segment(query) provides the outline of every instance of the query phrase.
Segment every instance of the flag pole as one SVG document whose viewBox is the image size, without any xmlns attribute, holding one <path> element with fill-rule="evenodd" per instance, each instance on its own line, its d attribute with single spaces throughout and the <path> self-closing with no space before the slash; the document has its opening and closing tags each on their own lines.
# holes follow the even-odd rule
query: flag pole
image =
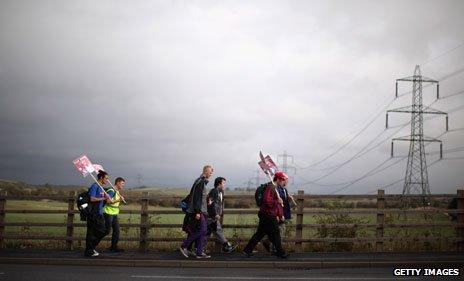
<svg viewBox="0 0 464 281">
<path fill-rule="evenodd" d="M 100 187 L 103 192 L 104 193 L 109 196 L 108 194 L 100 184 L 93 174 L 91 173 L 89 173 L 95 182 Z"/>
<path fill-rule="evenodd" d="M 274 187 L 276 187 L 277 187 L 270 174 L 268 173 L 265 174 L 269 177 L 269 178 Z M 276 188 L 274 188 L 275 193 L 276 191 L 277 198 L 282 200 L 278 191 Z M 281 203 L 282 207 L 284 206 L 283 202 L 282 205 Z"/>
<path fill-rule="evenodd" d="M 115 191 L 116 193 L 117 190 L 112 183 L 110 179 L 109 182 L 111 186 Z M 123 203 L 127 204 L 127 203 L 123 197 L 121 198 Z"/>
<path fill-rule="evenodd" d="M 93 164 L 94 170 L 94 171 L 97 175 L 99 171 L 106 171 L 103 168 L 103 166 L 98 164 Z M 110 185 L 113 189 L 113 190 L 118 191 L 112 183 L 112 182 L 109 176 L 108 177 L 108 181 Z M 125 197 L 121 197 L 122 200 L 121 201 L 126 204 L 127 204 L 127 203 L 124 198 Z"/>
<path fill-rule="evenodd" d="M 274 187 L 277 187 L 273 180 L 270 174 L 271 172 L 271 171 L 268 165 L 264 165 L 267 167 L 265 168 L 260 165 L 260 166 L 263 171 L 269 178 Z M 265 164 L 266 162 L 261 150 L 260 149 L 259 155 L 261 162 Z M 282 200 L 278 191 L 276 188 L 274 188 L 275 193 L 276 191 L 277 198 Z M 282 204 L 281 203 L 282 207 L 284 206 L 283 202 Z M 273 165 L 277 168 L 275 165 L 275 164 Z"/>
</svg>

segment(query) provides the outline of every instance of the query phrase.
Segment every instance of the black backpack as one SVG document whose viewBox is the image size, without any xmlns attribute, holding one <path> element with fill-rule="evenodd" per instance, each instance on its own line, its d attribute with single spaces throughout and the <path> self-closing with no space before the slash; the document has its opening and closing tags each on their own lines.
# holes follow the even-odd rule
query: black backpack
<svg viewBox="0 0 464 281">
<path fill-rule="evenodd" d="M 260 207 L 262 205 L 264 196 L 264 192 L 266 188 L 268 185 L 268 183 L 264 183 L 266 184 L 262 184 L 256 189 L 255 193 L 255 197 L 256 205 Z"/>
<path fill-rule="evenodd" d="M 90 198 L 88 191 L 87 191 L 80 193 L 77 197 L 76 203 L 79 211 L 81 221 L 86 221 L 89 216 L 90 216 L 92 209 Z"/>
</svg>

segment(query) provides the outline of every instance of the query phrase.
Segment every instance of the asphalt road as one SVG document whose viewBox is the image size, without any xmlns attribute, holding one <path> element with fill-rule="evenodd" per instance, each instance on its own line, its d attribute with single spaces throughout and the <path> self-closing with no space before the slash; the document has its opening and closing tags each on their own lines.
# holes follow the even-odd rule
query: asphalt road
<svg viewBox="0 0 464 281">
<path fill-rule="evenodd" d="M 6 280 L 17 281 L 64 281 L 72 281 L 103 280 L 120 281 L 124 280 L 137 281 L 160 280 L 174 281 L 177 280 L 183 281 L 188 280 L 229 280 L 233 281 L 254 280 L 268 280 L 272 281 L 289 280 L 342 280 L 344 281 L 355 280 L 464 280 L 463 276 L 455 277 L 439 277 L 427 278 L 423 276 L 419 277 L 397 277 L 393 276 L 393 268 L 351 268 L 329 269 L 298 270 L 276 269 L 238 269 L 216 268 L 162 268 L 128 267 L 88 266 L 90 267 L 76 266 L 30 265 L 0 264 L 0 281 Z"/>
</svg>

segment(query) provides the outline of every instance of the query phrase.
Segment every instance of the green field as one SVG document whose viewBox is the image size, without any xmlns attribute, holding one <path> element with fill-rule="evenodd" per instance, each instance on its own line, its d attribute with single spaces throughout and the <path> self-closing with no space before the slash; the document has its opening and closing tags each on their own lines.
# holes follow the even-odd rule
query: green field
<svg viewBox="0 0 464 281">
<path fill-rule="evenodd" d="M 384 236 L 389 237 L 455 237 L 455 230 L 451 227 L 442 227 L 440 228 L 386 228 Z M 322 237 L 375 237 L 376 228 L 361 228 L 348 230 L 330 231 L 321 237 L 321 231 L 315 228 L 304 228 L 303 238 Z M 23 209 L 36 210 L 40 209 L 59 210 L 67 210 L 67 203 L 47 200 L 31 201 L 7 200 L 7 210 Z M 7 212 L 5 222 L 61 223 L 66 222 L 66 214 L 16 214 Z M 8 226 L 4 229 L 7 234 L 66 236 L 66 227 L 42 227 Z M 407 217 L 396 215 L 386 215 L 386 223 L 445 223 L 450 221 L 447 215 L 440 214 L 432 215 L 411 215 Z M 352 250 L 371 251 L 374 243 L 350 243 L 346 245 L 323 243 L 305 243 L 305 250 L 320 251 L 327 249 L 342 250 L 347 246 Z M 385 244 L 387 250 L 419 250 L 425 247 L 432 247 L 437 250 L 445 250 L 451 247 L 445 243 L 435 242 L 426 244 L 419 242 L 414 244 L 399 241 Z M 224 224 L 257 224 L 257 214 L 241 215 L 227 214 L 227 209 L 224 218 Z M 183 219 L 183 213 L 175 214 L 149 215 L 150 223 L 171 224 L 181 224 Z M 180 228 L 174 229 L 159 228 L 149 230 L 149 237 L 184 237 L 185 235 Z M 47 241 L 41 242 L 33 240 L 24 241 L 10 240 L 6 245 L 13 247 L 32 246 L 36 244 L 52 246 L 64 246 L 64 241 L 57 242 Z M 370 215 L 355 215 L 345 216 L 340 223 L 376 223 L 376 214 Z M 241 237 L 246 240 L 253 234 L 254 229 L 238 229 L 225 229 L 227 237 Z M 333 217 L 305 214 L 303 223 L 307 224 L 324 222 L 329 223 L 328 219 Z M 138 228 L 121 227 L 121 237 L 136 237 L 140 234 Z M 134 214 L 120 214 L 120 222 L 136 223 L 140 222 L 140 215 Z M 294 218 L 287 227 L 286 237 L 295 237 Z M 140 210 L 140 204 L 128 204 L 120 207 L 125 210 Z M 85 236 L 85 227 L 75 227 L 75 236 Z M 176 243 L 164 243 L 163 250 L 177 247 Z M 149 206 L 149 210 L 178 210 L 174 208 L 166 208 Z M 135 247 L 137 243 L 125 243 L 127 247 Z M 77 223 L 81 222 L 77 214 L 73 220 Z M 294 245 L 286 245 L 290 248 Z M 151 246 L 157 248 L 156 244 Z"/>
<path fill-rule="evenodd" d="M 160 195 L 177 196 L 182 197 L 186 196 L 189 192 L 190 188 L 167 187 L 143 187 L 141 188 L 136 188 L 128 189 L 129 192 L 148 192 L 152 195 Z M 225 192 L 229 195 L 251 195 L 255 193 L 252 191 L 244 191 L 228 190 Z"/>
</svg>

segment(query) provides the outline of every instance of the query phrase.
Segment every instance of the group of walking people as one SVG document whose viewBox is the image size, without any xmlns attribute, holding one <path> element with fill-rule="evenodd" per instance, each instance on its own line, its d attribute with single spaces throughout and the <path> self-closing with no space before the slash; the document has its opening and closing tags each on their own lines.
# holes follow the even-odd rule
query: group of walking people
<svg viewBox="0 0 464 281">
<path fill-rule="evenodd" d="M 214 235 L 217 242 L 222 245 L 222 252 L 227 253 L 234 252 L 237 246 L 230 243 L 223 233 L 222 220 L 224 205 L 224 193 L 226 185 L 226 180 L 223 176 L 215 178 L 213 187 L 208 193 L 207 186 L 214 171 L 212 166 L 208 165 L 203 168 L 202 174 L 195 181 L 188 195 L 182 202 L 182 207 L 185 212 L 182 228 L 187 234 L 187 238 L 183 242 L 180 248 L 181 254 L 187 258 L 207 259 L 212 257 L 205 250 L 208 236 Z M 262 192 L 259 204 L 259 210 L 258 214 L 259 222 L 257 230 L 245 247 L 243 252 L 247 257 L 251 257 L 256 246 L 261 240 L 265 249 L 279 258 L 287 258 L 288 254 L 282 247 L 282 237 L 285 231 L 285 223 L 291 219 L 291 203 L 297 204 L 287 190 L 288 176 L 280 171 L 275 173 L 273 179 L 259 188 Z M 84 255 L 88 257 L 96 257 L 100 255 L 95 249 L 102 239 L 112 231 L 110 251 L 115 252 L 120 252 L 124 250 L 118 247 L 119 233 L 119 204 L 125 200 L 120 191 L 124 188 L 125 180 L 120 177 L 116 178 L 114 186 L 103 191 L 102 187 L 109 183 L 108 173 L 104 171 L 98 171 L 97 182 L 91 185 L 88 191 L 90 211 L 86 218 L 87 225 L 86 244 Z"/>
<path fill-rule="evenodd" d="M 183 229 L 188 235 L 180 247 L 180 251 L 186 258 L 193 257 L 201 259 L 212 257 L 205 251 L 206 241 L 209 233 L 213 233 L 218 241 L 223 245 L 222 250 L 227 253 L 232 252 L 236 247 L 226 240 L 222 228 L 221 219 L 224 203 L 224 191 L 226 179 L 222 177 L 217 177 L 214 182 L 214 187 L 207 193 L 207 184 L 214 171 L 212 166 L 208 165 L 203 168 L 201 176 L 195 180 L 189 194 L 184 200 L 187 206 L 183 225 Z M 288 192 L 286 188 L 288 181 L 288 176 L 283 172 L 280 171 L 275 173 L 274 178 L 263 187 L 262 192 L 262 200 L 260 200 L 260 209 L 258 213 L 259 221 L 257 230 L 245 247 L 243 252 L 247 257 L 251 257 L 256 246 L 266 235 L 267 237 L 263 242 L 264 248 L 273 254 L 280 258 L 288 258 L 288 253 L 282 248 L 282 237 L 285 230 L 285 222 L 291 219 L 291 203 L 295 203 L 294 199 Z M 192 251 L 193 244 L 195 244 L 195 251 Z"/>
<path fill-rule="evenodd" d="M 119 192 L 124 188 L 125 180 L 121 177 L 116 178 L 114 186 L 103 191 L 101 188 L 109 183 L 109 177 L 107 172 L 100 170 L 97 175 L 97 183 L 92 184 L 89 189 L 88 192 L 90 208 L 89 207 L 90 212 L 86 217 L 87 228 L 86 239 L 86 245 L 84 255 L 87 257 L 96 257 L 100 254 L 96 251 L 96 247 L 104 237 L 108 235 L 112 230 L 111 245 L 109 250 L 113 252 L 123 252 L 124 250 L 118 247 L 119 235 L 120 231 L 118 218 L 120 202 L 124 201 L 124 197 Z"/>
<path fill-rule="evenodd" d="M 213 173 L 213 167 L 208 165 L 204 167 L 201 176 L 195 180 L 188 196 L 183 200 L 187 206 L 182 229 L 189 235 L 183 242 L 180 248 L 180 251 L 185 257 L 208 258 L 212 257 L 205 252 L 207 236 L 214 234 L 215 238 L 222 246 L 222 251 L 226 253 L 231 253 L 236 249 L 236 245 L 231 244 L 224 235 L 221 220 L 224 204 L 224 191 L 226 184 L 226 179 L 222 177 L 217 177 L 214 182 L 214 187 L 207 193 L 207 185 Z M 193 245 L 195 245 L 195 251 L 192 250 Z"/>
</svg>

